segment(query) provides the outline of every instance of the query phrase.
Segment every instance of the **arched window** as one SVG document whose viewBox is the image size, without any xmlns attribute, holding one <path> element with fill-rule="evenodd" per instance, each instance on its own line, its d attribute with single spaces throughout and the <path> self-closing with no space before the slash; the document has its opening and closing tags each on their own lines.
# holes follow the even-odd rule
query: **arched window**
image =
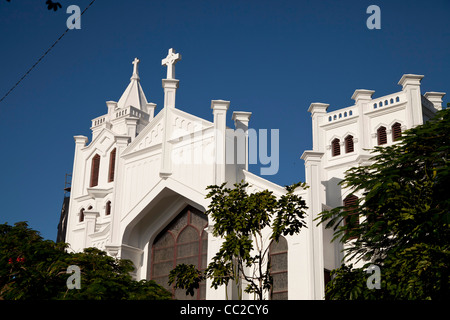
<svg viewBox="0 0 450 320">
<path fill-rule="evenodd" d="M 111 201 L 107 201 L 105 207 L 105 215 L 107 216 L 111 214 Z"/>
<path fill-rule="evenodd" d="M 187 207 L 156 237 L 152 245 L 150 278 L 170 291 L 176 299 L 206 299 L 206 283 L 200 283 L 199 289 L 196 289 L 193 297 L 185 294 L 185 290 L 179 289 L 176 290 L 168 285 L 168 276 L 171 270 L 178 264 L 182 263 L 195 265 L 200 270 L 204 270 L 207 265 L 207 232 L 204 230 L 207 226 L 208 222 L 205 214 L 191 207 Z"/>
<path fill-rule="evenodd" d="M 348 215 L 347 216 L 344 220 L 344 224 L 347 225 L 355 226 L 355 227 L 359 225 L 359 215 L 357 209 L 357 205 L 358 197 L 354 195 L 350 195 L 345 198 L 343 202 L 344 206 L 344 211 L 346 211 Z M 357 237 L 352 237 L 349 239 L 353 239 Z"/>
<path fill-rule="evenodd" d="M 348 135 L 345 139 L 345 152 L 348 153 L 353 152 L 354 150 L 354 144 L 353 137 L 352 135 Z"/>
<path fill-rule="evenodd" d="M 83 222 L 84 220 L 84 208 L 82 208 L 79 213 L 79 222 Z"/>
<path fill-rule="evenodd" d="M 386 128 L 383 126 L 382 126 L 377 129 L 377 141 L 378 145 L 382 145 L 387 143 L 387 139 Z"/>
<path fill-rule="evenodd" d="M 282 235 L 277 243 L 275 240 L 270 243 L 269 251 L 270 271 L 273 281 L 273 283 L 270 298 L 273 300 L 288 300 L 288 246 L 287 241 Z"/>
<path fill-rule="evenodd" d="M 335 138 L 332 142 L 331 144 L 332 154 L 333 157 L 336 156 L 340 155 L 340 140 L 337 138 Z"/>
<path fill-rule="evenodd" d="M 110 155 L 109 168 L 108 178 L 108 182 L 110 182 L 114 181 L 115 168 L 116 154 L 116 148 L 115 148 L 111 151 Z"/>
<path fill-rule="evenodd" d="M 92 159 L 91 172 L 90 187 L 94 187 L 98 185 L 99 170 L 100 162 L 100 155 L 96 154 Z"/>
<path fill-rule="evenodd" d="M 392 140 L 395 141 L 396 141 L 401 137 L 402 133 L 401 128 L 401 124 L 397 122 L 392 125 Z"/>
</svg>

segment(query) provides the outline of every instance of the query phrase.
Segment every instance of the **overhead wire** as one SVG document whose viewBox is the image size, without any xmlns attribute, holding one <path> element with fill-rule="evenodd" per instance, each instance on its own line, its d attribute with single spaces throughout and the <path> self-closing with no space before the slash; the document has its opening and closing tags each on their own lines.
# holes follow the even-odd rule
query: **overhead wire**
<svg viewBox="0 0 450 320">
<path fill-rule="evenodd" d="M 0 104 L 28 75 L 44 58 L 56 45 L 66 34 L 71 28 L 68 27 L 61 35 L 40 57 L 26 72 L 9 90 L 0 100 Z M 75 19 L 75 23 L 83 15 L 96 0 L 92 0 L 86 8 L 81 12 L 80 16 Z"/>
</svg>

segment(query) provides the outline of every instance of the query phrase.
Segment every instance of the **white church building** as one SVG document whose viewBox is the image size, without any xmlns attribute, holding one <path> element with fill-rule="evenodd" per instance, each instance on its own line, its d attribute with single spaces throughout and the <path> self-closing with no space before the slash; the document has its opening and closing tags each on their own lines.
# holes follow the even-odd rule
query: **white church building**
<svg viewBox="0 0 450 320">
<path fill-rule="evenodd" d="M 248 136 L 238 134 L 248 130 L 251 112 L 235 112 L 227 114 L 231 102 L 222 100 L 211 100 L 212 119 L 202 119 L 176 108 L 176 92 L 180 82 L 175 77 L 175 65 L 182 56 L 171 49 L 161 64 L 167 67 L 167 77 L 161 81 L 164 92 L 164 107 L 157 113 L 155 103 L 148 102 L 140 84 L 137 58 L 133 62 L 133 72 L 128 86 L 118 101 L 106 101 L 107 113 L 92 120 L 92 138 L 76 135 L 70 200 L 64 221 L 66 241 L 75 252 L 88 247 L 95 247 L 107 251 L 110 255 L 131 260 L 136 268 L 132 276 L 137 280 L 152 279 L 172 291 L 176 299 L 189 299 L 182 290 L 174 290 L 167 285 L 168 273 L 179 263 L 195 264 L 203 270 L 220 247 L 222 240 L 211 235 L 206 212 L 210 199 L 205 199 L 208 185 L 232 184 L 243 180 L 249 183 L 249 193 L 267 189 L 279 196 L 285 192 L 284 188 L 248 171 Z M 341 246 L 336 242 L 331 243 L 332 232 L 313 221 L 324 208 L 332 208 L 352 201 L 337 183 L 343 179 L 345 170 L 356 165 L 368 163 L 371 154 L 366 150 L 378 145 L 391 145 L 404 130 L 421 124 L 442 108 L 442 98 L 446 93 L 434 92 L 421 93 L 422 75 L 404 74 L 398 83 L 401 87 L 400 91 L 379 98 L 372 98 L 374 91 L 358 89 L 353 94 L 354 105 L 328 113 L 329 104 L 312 102 L 308 110 L 312 116 L 313 150 L 304 151 L 301 157 L 305 162 L 306 182 L 311 188 L 296 191 L 305 199 L 308 206 L 307 226 L 297 235 L 287 236 L 271 249 L 274 284 L 273 292 L 267 295 L 267 299 L 324 299 L 324 285 L 329 276 L 329 271 L 340 266 L 342 259 Z M 197 290 L 193 299 L 214 299 L 237 298 L 235 287 L 212 289 L 208 281 Z M 234 121 L 234 128 L 227 128 L 226 119 L 231 116 Z M 244 294 L 246 300 L 254 297 Z"/>
</svg>

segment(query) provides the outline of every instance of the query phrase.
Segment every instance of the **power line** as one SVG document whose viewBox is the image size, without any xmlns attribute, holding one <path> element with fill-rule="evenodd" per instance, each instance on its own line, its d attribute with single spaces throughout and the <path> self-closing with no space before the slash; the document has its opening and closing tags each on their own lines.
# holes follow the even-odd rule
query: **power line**
<svg viewBox="0 0 450 320">
<path fill-rule="evenodd" d="M 66 34 L 70 29 L 71 28 L 67 28 L 61 35 L 45 52 L 28 70 L 13 86 L 0 100 L 0 103 L 20 84 L 26 77 L 43 59 L 55 46 Z M 78 20 L 83 15 L 96 0 L 92 0 L 86 8 L 81 12 L 80 17 L 76 19 Z"/>
</svg>

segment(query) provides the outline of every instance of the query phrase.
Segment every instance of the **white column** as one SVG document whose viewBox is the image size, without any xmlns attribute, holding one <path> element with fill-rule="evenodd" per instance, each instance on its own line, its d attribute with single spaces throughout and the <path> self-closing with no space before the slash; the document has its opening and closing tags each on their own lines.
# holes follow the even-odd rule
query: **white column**
<svg viewBox="0 0 450 320">
<path fill-rule="evenodd" d="M 420 85 L 421 79 L 425 76 L 421 75 L 409 74 L 404 74 L 398 83 L 400 85 L 402 85 L 402 91 L 405 92 L 407 100 L 406 110 L 407 114 L 407 127 L 409 128 L 414 127 L 423 123 L 423 117 L 421 100 Z"/>
<path fill-rule="evenodd" d="M 442 110 L 442 104 L 443 100 L 442 99 L 445 95 L 447 93 L 441 92 L 426 92 L 424 95 L 424 97 L 428 99 L 433 105 L 436 110 Z"/>
<path fill-rule="evenodd" d="M 319 125 L 323 122 L 326 117 L 327 110 L 330 104 L 320 103 L 311 103 L 310 107 L 309 107 L 307 111 L 311 113 L 312 121 L 313 145 L 313 151 L 319 151 L 323 152 L 325 148 L 325 144 L 322 137 L 321 132 Z"/>
<path fill-rule="evenodd" d="M 213 109 L 214 121 L 214 184 L 221 185 L 225 180 L 225 166 L 226 120 L 226 114 L 230 104 L 230 101 L 218 100 L 211 100 L 211 109 Z M 207 278 L 206 289 L 206 300 L 225 300 L 227 296 L 226 291 L 228 291 L 228 297 L 230 300 L 233 294 L 231 287 L 231 285 L 226 288 L 222 286 L 215 290 L 211 288 L 211 280 Z M 208 233 L 208 254 L 207 252 L 208 262 L 215 256 L 223 242 L 223 239 L 212 236 L 213 222 L 209 220 Z"/>
<path fill-rule="evenodd" d="M 154 113 L 156 108 L 156 104 L 154 103 L 147 103 L 146 108 L 146 110 L 145 110 L 149 115 L 149 121 L 151 121 L 154 117 Z"/>
<path fill-rule="evenodd" d="M 351 98 L 351 99 L 355 100 L 355 104 L 358 110 L 358 132 L 354 139 L 358 138 L 358 142 L 355 149 L 359 154 L 366 153 L 364 150 L 365 149 L 371 148 L 370 139 L 371 139 L 370 132 L 366 131 L 370 124 L 368 117 L 364 116 L 364 111 L 369 109 L 369 104 L 375 91 L 371 90 L 361 89 L 356 89 Z"/>
<path fill-rule="evenodd" d="M 117 102 L 113 101 L 106 101 L 107 106 L 108 110 L 108 119 L 107 121 L 111 122 L 112 118 L 113 120 L 113 115 L 114 113 L 117 108 Z"/>
<path fill-rule="evenodd" d="M 69 209 L 66 232 L 66 242 L 72 245 L 72 222 L 77 221 L 77 211 L 75 198 L 79 197 L 82 193 L 83 187 L 85 164 L 82 153 L 81 149 L 85 147 L 88 140 L 87 136 L 83 136 L 74 136 L 75 144 L 75 149 L 73 166 L 72 175 L 71 190 L 69 204 Z"/>
<path fill-rule="evenodd" d="M 226 114 L 229 107 L 230 103 L 229 101 L 219 100 L 211 100 L 211 109 L 213 109 L 214 121 L 214 141 L 215 157 L 214 161 L 215 165 L 214 170 L 214 183 L 218 185 L 222 184 L 225 180 L 226 156 Z"/>
<path fill-rule="evenodd" d="M 308 190 L 309 197 L 308 201 L 309 213 L 307 217 L 307 223 L 308 227 L 305 231 L 309 232 L 309 250 L 311 259 L 308 267 L 311 286 L 310 291 L 311 299 L 324 299 L 324 286 L 323 231 L 323 225 L 317 226 L 318 221 L 314 221 L 322 210 L 322 204 L 325 198 L 325 190 L 323 185 L 321 159 L 324 154 L 323 152 L 305 151 L 301 157 L 301 159 L 305 160 L 305 178 L 306 182 L 310 187 Z"/>
<path fill-rule="evenodd" d="M 84 236 L 84 246 L 82 247 L 86 248 L 92 246 L 91 240 L 90 240 L 89 236 L 95 233 L 96 221 L 97 217 L 99 216 L 99 212 L 89 211 L 84 211 L 84 221 L 85 225 Z"/>
<path fill-rule="evenodd" d="M 238 141 L 235 146 L 235 156 L 236 178 L 236 182 L 240 182 L 244 177 L 243 170 L 248 170 L 248 152 L 249 147 L 248 140 L 248 126 L 250 118 L 252 113 L 250 112 L 235 111 L 232 116 L 232 120 L 234 120 L 236 130 L 242 130 L 244 133 L 244 140 L 243 151 L 241 146 Z M 237 140 L 239 140 L 239 134 L 236 134 Z"/>
<path fill-rule="evenodd" d="M 164 127 L 162 147 L 161 166 L 160 173 L 160 177 L 165 178 L 169 177 L 172 173 L 172 146 L 169 141 L 172 135 L 172 116 L 171 109 L 175 107 L 175 100 L 176 90 L 178 86 L 179 81 L 175 79 L 163 79 L 162 81 L 165 95 L 164 102 L 164 108 L 162 111 L 164 115 Z"/>
<path fill-rule="evenodd" d="M 124 197 L 124 193 L 128 191 L 124 190 L 125 170 L 125 161 L 122 157 L 123 152 L 127 146 L 130 138 L 127 136 L 115 136 L 116 155 L 114 185 L 114 192 L 113 199 L 111 205 L 111 230 L 110 241 L 109 245 L 111 248 L 111 250 L 108 247 L 108 252 L 112 250 L 118 250 L 117 248 L 121 243 L 121 232 L 120 228 L 121 214 L 123 213 L 122 206 L 122 201 Z"/>
</svg>

